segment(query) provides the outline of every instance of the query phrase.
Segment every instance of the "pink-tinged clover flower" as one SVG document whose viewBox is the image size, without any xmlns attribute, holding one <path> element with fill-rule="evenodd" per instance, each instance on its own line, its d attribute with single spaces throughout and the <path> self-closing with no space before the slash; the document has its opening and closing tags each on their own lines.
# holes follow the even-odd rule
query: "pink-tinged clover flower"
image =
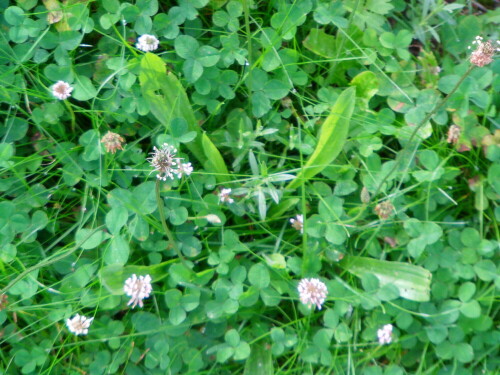
<svg viewBox="0 0 500 375">
<path fill-rule="evenodd" d="M 60 100 L 64 100 L 70 97 L 73 90 L 73 87 L 68 83 L 64 81 L 57 81 L 52 87 L 52 92 L 53 96 Z"/>
<path fill-rule="evenodd" d="M 302 303 L 308 306 L 309 308 L 314 305 L 320 310 L 328 295 L 328 291 L 326 286 L 323 282 L 316 278 L 306 278 L 301 280 L 298 286 L 298 290 L 300 299 Z"/>
<path fill-rule="evenodd" d="M 392 342 L 392 336 L 393 326 L 390 324 L 386 324 L 380 329 L 378 329 L 377 334 L 378 340 L 380 344 L 380 345 L 389 344 Z"/>
</svg>

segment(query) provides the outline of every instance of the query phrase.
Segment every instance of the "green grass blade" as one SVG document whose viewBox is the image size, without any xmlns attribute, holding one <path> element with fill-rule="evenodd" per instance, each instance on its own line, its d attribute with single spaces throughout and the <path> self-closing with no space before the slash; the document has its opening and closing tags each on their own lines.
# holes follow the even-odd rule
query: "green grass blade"
<svg viewBox="0 0 500 375">
<path fill-rule="evenodd" d="M 381 285 L 392 284 L 396 286 L 399 290 L 401 297 L 414 301 L 423 302 L 430 300 L 430 287 L 432 275 L 429 271 L 419 266 L 401 262 L 384 261 L 371 258 L 346 255 L 340 263 L 341 267 L 358 277 L 362 276 L 369 273 L 373 274 L 378 278 Z"/>
<path fill-rule="evenodd" d="M 305 181 L 312 178 L 330 164 L 340 153 L 345 143 L 347 138 L 350 120 L 354 108 L 356 87 L 351 87 L 342 92 L 333 107 L 330 114 L 322 125 L 318 143 L 313 153 L 297 176 L 287 187 L 289 190 L 295 188 Z"/>
</svg>

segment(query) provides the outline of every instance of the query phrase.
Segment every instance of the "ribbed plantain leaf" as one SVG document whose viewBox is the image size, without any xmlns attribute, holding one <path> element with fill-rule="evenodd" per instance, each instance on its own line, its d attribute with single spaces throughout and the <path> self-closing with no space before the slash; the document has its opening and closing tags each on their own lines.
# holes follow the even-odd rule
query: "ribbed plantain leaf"
<svg viewBox="0 0 500 375">
<path fill-rule="evenodd" d="M 358 277 L 361 277 L 366 274 L 373 274 L 378 278 L 381 285 L 392 284 L 396 286 L 399 290 L 401 297 L 414 301 L 423 302 L 430 300 L 430 287 L 432 275 L 429 271 L 419 266 L 401 262 L 384 261 L 371 258 L 346 255 L 340 263 L 341 267 Z"/>
<path fill-rule="evenodd" d="M 287 187 L 289 190 L 295 188 L 306 180 L 310 179 L 327 167 L 340 153 L 346 141 L 349 128 L 350 119 L 354 108 L 356 87 L 351 87 L 342 92 L 336 101 L 332 109 L 330 114 L 322 124 L 319 139 L 316 147 L 313 153 L 297 176 Z"/>
</svg>

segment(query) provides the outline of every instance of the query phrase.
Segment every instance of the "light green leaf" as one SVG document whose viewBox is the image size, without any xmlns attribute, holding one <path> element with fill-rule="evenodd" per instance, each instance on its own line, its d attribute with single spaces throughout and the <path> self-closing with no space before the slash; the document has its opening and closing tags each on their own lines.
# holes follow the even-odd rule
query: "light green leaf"
<svg viewBox="0 0 500 375">
<path fill-rule="evenodd" d="M 259 289 L 265 288 L 269 285 L 270 281 L 270 275 L 267 267 L 262 264 L 258 263 L 253 265 L 250 269 L 248 274 L 248 278 L 251 284 Z"/>
<path fill-rule="evenodd" d="M 369 71 L 365 71 L 355 76 L 351 81 L 350 85 L 356 87 L 356 96 L 362 100 L 365 104 L 366 108 L 369 101 L 378 91 L 380 83 L 377 77 L 374 72 Z"/>
<path fill-rule="evenodd" d="M 202 135 L 202 143 L 203 151 L 205 155 L 206 159 L 205 168 L 210 171 L 215 173 L 216 180 L 220 182 L 225 182 L 229 181 L 229 173 L 226 166 L 225 162 L 217 148 L 204 132 Z"/>
<path fill-rule="evenodd" d="M 327 34 L 322 30 L 312 28 L 309 34 L 303 42 L 305 48 L 320 56 L 327 58 L 334 58 L 336 55 L 335 41 L 335 37 Z"/>
<path fill-rule="evenodd" d="M 392 284 L 398 288 L 400 296 L 406 299 L 422 302 L 429 301 L 430 297 L 430 286 L 432 275 L 429 271 L 421 267 L 401 262 L 384 261 L 365 257 L 350 256 L 346 255 L 341 262 L 340 265 L 345 269 L 356 276 L 361 277 L 366 274 L 373 274 L 378 278 L 381 286 Z"/>
<path fill-rule="evenodd" d="M 142 94 L 144 98 L 148 103 L 154 116 L 162 124 L 168 129 L 174 119 L 179 118 L 184 119 L 188 126 L 188 130 L 196 132 L 197 136 L 193 141 L 186 144 L 191 152 L 205 168 L 209 172 L 215 174 L 219 182 L 229 181 L 227 169 L 220 153 L 216 147 L 206 134 L 202 138 L 202 131 L 198 124 L 194 113 L 184 88 L 175 75 L 171 72 L 166 72 L 166 64 L 161 58 L 152 53 L 146 53 L 141 60 L 141 67 L 139 78 Z"/>
<path fill-rule="evenodd" d="M 272 362 L 272 352 L 268 350 L 260 343 L 255 343 L 251 348 L 251 352 L 250 356 L 246 361 L 243 375 L 274 375 L 274 370 Z"/>
<path fill-rule="evenodd" d="M 352 87 L 343 91 L 336 101 L 332 109 L 330 114 L 324 122 L 321 128 L 321 131 L 317 145 L 313 153 L 297 176 L 286 188 L 291 189 L 298 187 L 304 180 L 309 180 L 329 165 L 338 155 L 341 151 L 346 141 L 348 132 L 350 119 L 354 108 L 354 101 L 356 89 Z"/>
<path fill-rule="evenodd" d="M 103 257 L 104 261 L 107 265 L 114 264 L 118 264 L 122 265 L 126 263 L 128 259 L 130 251 L 128 242 L 120 235 L 116 235 L 110 242 L 109 246 L 106 250 Z"/>
<path fill-rule="evenodd" d="M 76 76 L 75 79 L 76 81 L 74 85 L 74 91 L 71 96 L 78 100 L 83 101 L 89 100 L 93 98 L 97 95 L 97 89 L 93 86 L 91 81 L 88 77 L 84 76 Z"/>
</svg>

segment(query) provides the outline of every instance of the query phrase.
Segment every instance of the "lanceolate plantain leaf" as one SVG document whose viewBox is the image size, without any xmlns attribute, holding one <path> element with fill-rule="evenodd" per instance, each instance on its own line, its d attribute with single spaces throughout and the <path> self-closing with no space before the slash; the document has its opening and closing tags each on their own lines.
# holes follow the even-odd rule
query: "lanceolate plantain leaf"
<svg viewBox="0 0 500 375">
<path fill-rule="evenodd" d="M 189 149 L 197 159 L 205 168 L 209 173 L 214 173 L 219 181 L 224 182 L 228 180 L 228 171 L 220 153 L 208 136 L 204 135 L 202 140 L 202 131 L 197 123 L 195 115 L 183 86 L 174 74 L 166 71 L 166 65 L 164 61 L 156 55 L 151 53 L 146 53 L 141 61 L 141 70 L 139 76 L 142 94 L 148 103 L 152 113 L 162 125 L 168 128 L 174 118 L 182 118 L 186 120 L 189 131 L 194 131 L 198 134 L 192 142 L 186 144 Z M 207 153 L 208 148 L 211 151 Z"/>
<path fill-rule="evenodd" d="M 274 371 L 271 352 L 270 350 L 266 350 L 262 343 L 258 343 L 251 346 L 251 353 L 246 361 L 243 375 L 273 375 Z"/>
<path fill-rule="evenodd" d="M 313 153 L 309 158 L 303 168 L 294 180 L 289 184 L 287 188 L 292 189 L 297 187 L 305 180 L 312 178 L 330 164 L 338 155 L 341 151 L 346 141 L 348 132 L 350 119 L 354 108 L 356 87 L 351 87 L 342 92 L 335 103 L 330 114 L 324 122 L 321 128 L 319 139 L 316 147 Z"/>
<path fill-rule="evenodd" d="M 421 267 L 401 262 L 384 261 L 365 257 L 350 256 L 346 255 L 341 262 L 340 265 L 349 272 L 359 277 L 369 273 L 374 275 L 378 278 L 381 285 L 392 284 L 396 286 L 399 290 L 401 297 L 415 301 L 424 302 L 430 300 L 430 287 L 432 275 L 429 271 Z"/>
<path fill-rule="evenodd" d="M 205 166 L 207 170 L 213 171 L 217 173 L 215 176 L 219 182 L 229 182 L 229 173 L 227 169 L 226 165 L 219 151 L 213 143 L 204 132 L 202 135 L 202 143 L 203 151 L 207 160 L 206 164 Z"/>
</svg>

